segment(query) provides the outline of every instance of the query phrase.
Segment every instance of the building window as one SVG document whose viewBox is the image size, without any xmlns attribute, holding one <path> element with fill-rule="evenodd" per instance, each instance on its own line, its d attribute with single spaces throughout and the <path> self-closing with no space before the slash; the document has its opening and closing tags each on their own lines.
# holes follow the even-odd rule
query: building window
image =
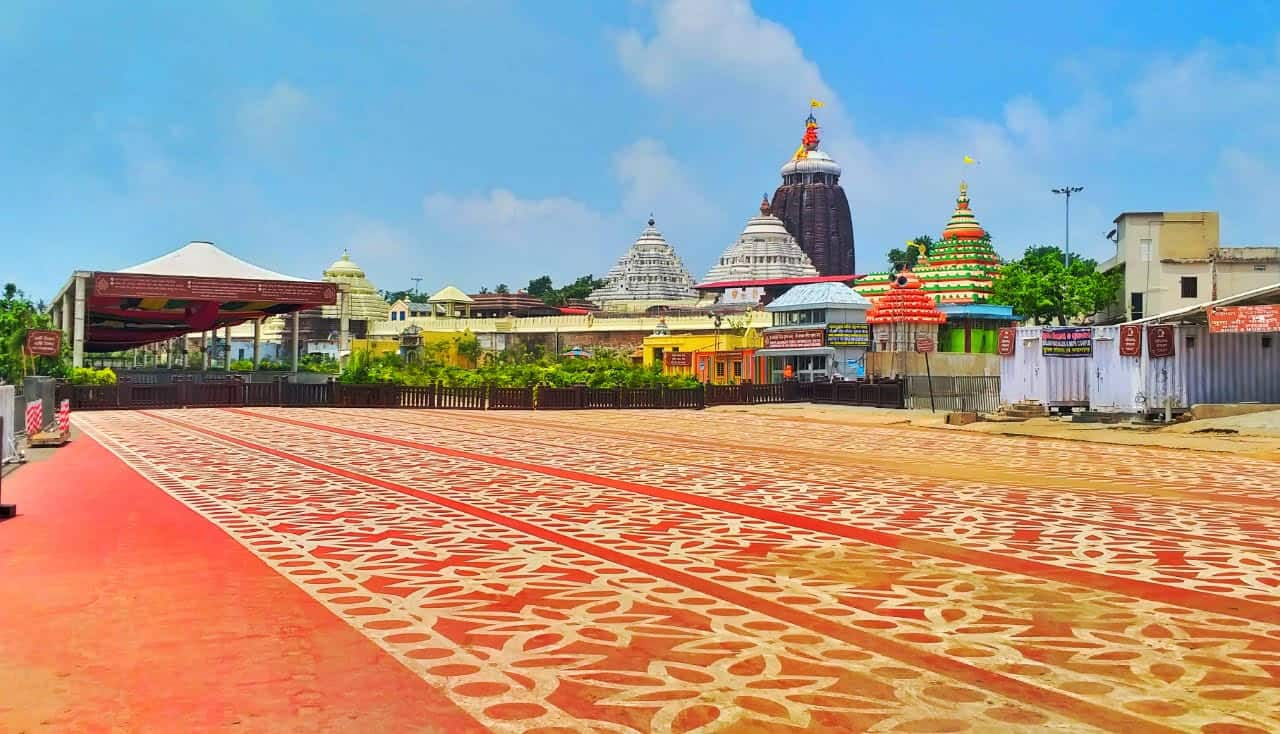
<svg viewBox="0 0 1280 734">
<path fill-rule="evenodd" d="M 738 378 L 742 377 L 742 361 L 734 361 L 732 364 L 733 377 Z"/>
<path fill-rule="evenodd" d="M 1196 298 L 1198 295 L 1198 278 L 1194 276 L 1183 276 L 1180 280 L 1182 298 Z"/>
<path fill-rule="evenodd" d="M 653 359 L 655 364 L 662 364 L 664 359 L 664 349 L 661 347 L 654 347 L 653 350 Z"/>
<path fill-rule="evenodd" d="M 723 378 L 725 375 L 725 363 L 722 361 L 717 361 L 715 367 L 716 378 Z"/>
<path fill-rule="evenodd" d="M 1268 335 L 1261 337 L 1261 347 L 1265 349 L 1271 348 L 1272 344 L 1272 337 Z"/>
<path fill-rule="evenodd" d="M 1264 265 L 1254 265 L 1252 269 L 1256 272 L 1266 272 L 1268 266 Z"/>
<path fill-rule="evenodd" d="M 1144 297 L 1142 292 L 1131 292 L 1130 315 L 1131 321 L 1143 318 L 1143 305 Z"/>
</svg>

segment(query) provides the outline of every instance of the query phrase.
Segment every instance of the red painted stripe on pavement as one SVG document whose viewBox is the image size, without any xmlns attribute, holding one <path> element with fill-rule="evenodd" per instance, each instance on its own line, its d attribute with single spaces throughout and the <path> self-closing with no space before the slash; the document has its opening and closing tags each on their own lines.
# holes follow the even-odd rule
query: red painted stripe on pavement
<svg viewBox="0 0 1280 734">
<path fill-rule="evenodd" d="M 394 445 L 602 486 L 842 537 L 870 544 L 917 553 L 1005 572 L 1102 590 L 1159 603 L 1274 624 L 1278 613 L 1274 605 L 1163 585 L 1156 583 L 1004 556 L 996 553 L 965 548 L 933 540 L 909 538 L 882 531 L 856 527 L 830 521 L 612 478 L 419 442 L 239 409 L 228 409 L 231 413 Z"/>
<path fill-rule="evenodd" d="M 1123 523 L 1081 518 L 1080 522 L 1092 526 L 1155 535 L 1162 538 L 1177 538 L 1219 545 L 1230 545 L 1280 553 L 1280 546 L 1228 538 L 1204 536 L 1172 530 L 1153 531 Z M 529 445 L 563 448 L 563 444 L 491 434 L 459 428 L 379 416 L 361 415 L 365 417 L 385 422 L 487 438 L 499 438 Z M 977 502 L 960 499 L 934 499 L 949 505 L 1017 512 L 1028 517 L 1035 517 L 1056 521 L 1063 516 L 1023 508 Z M 879 488 L 861 487 L 866 491 L 918 500 L 918 493 Z M 639 457 L 593 448 L 585 448 L 581 451 L 633 461 L 643 461 Z M 724 472 L 725 468 L 695 462 L 669 461 L 666 463 L 718 472 Z M 776 477 L 766 473 L 747 469 L 734 469 L 735 473 L 746 476 L 753 476 L 771 480 Z M 811 477 L 805 480 L 812 484 L 826 486 L 838 489 L 847 489 L 846 485 Z M 337 413 L 335 409 L 314 409 L 326 413 Z M 496 420 L 481 416 L 480 420 Z"/>
<path fill-rule="evenodd" d="M 713 450 L 728 453 L 751 454 L 756 451 L 772 452 L 779 455 L 818 459 L 829 464 L 827 455 L 818 450 L 751 444 L 747 448 L 708 441 L 692 437 L 683 437 L 680 442 L 662 441 L 655 434 L 610 427 L 593 428 L 585 430 L 557 421 L 549 421 L 542 424 L 514 417 L 512 421 L 526 427 L 544 428 L 548 426 L 589 436 L 594 433 L 625 439 L 635 439 L 649 444 L 686 448 L 690 446 L 701 446 Z M 1275 510 L 1280 507 L 1280 500 L 1256 497 L 1209 494 L 1178 489 L 1153 489 L 1148 486 L 1134 485 L 1131 478 L 1115 477 L 1104 481 L 1110 484 L 1131 484 L 1123 489 L 1094 485 L 1089 487 L 1091 491 L 1118 494 L 1127 493 L 1141 496 L 1149 503 L 1185 506 L 1180 503 L 1167 501 L 1162 497 L 1173 497 L 1192 502 L 1201 502 L 1207 505 L 1242 505 Z M 1020 485 L 1002 480 L 983 480 L 987 484 L 1025 489 Z M 473 416 L 478 420 L 499 423 L 501 419 L 477 414 Z M 1056 441 L 1060 440 L 1038 436 L 1018 435 L 1029 440 Z M 1071 479 L 1071 474 L 1050 475 L 1048 479 Z M 1186 450 L 1155 447 L 1159 451 L 1167 453 Z M 848 423 L 827 422 L 828 425 L 851 427 Z M 915 476 L 929 477 L 932 475 L 915 472 Z M 911 465 L 903 470 L 909 474 L 913 473 Z M 955 466 L 966 466 L 957 462 L 948 462 Z M 1074 477 L 1087 478 L 1077 473 Z M 1267 517 L 1277 517 L 1272 513 Z"/>
<path fill-rule="evenodd" d="M 1059 691 L 1034 685 L 951 658 L 915 648 L 744 592 L 663 565 L 638 558 L 565 534 L 477 507 L 437 494 L 310 459 L 269 446 L 158 414 L 144 413 L 152 418 L 229 443 L 335 475 L 398 492 L 467 514 L 649 575 L 822 634 L 919 668 L 930 670 L 963 683 L 988 690 L 1029 705 L 1047 709 L 1087 724 L 1112 731 L 1178 732 L 1172 728 L 1070 696 Z M 232 413 L 293 424 L 293 419 L 280 419 L 231 408 Z"/>
</svg>

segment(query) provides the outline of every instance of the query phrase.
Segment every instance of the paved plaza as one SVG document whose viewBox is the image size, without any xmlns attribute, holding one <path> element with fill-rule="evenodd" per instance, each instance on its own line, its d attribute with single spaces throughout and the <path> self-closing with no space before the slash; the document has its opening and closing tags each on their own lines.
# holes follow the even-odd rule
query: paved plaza
<svg viewBox="0 0 1280 734">
<path fill-rule="evenodd" d="M 724 411 L 482 412 L 267 408 L 79 413 L 80 439 L 5 479 L 5 493 L 24 513 L 0 529 L 0 728 L 14 731 L 633 732 L 997 732 L 1098 731 L 1263 734 L 1280 730 L 1280 479 L 1276 463 L 1213 454 L 887 426 L 862 426 Z"/>
</svg>

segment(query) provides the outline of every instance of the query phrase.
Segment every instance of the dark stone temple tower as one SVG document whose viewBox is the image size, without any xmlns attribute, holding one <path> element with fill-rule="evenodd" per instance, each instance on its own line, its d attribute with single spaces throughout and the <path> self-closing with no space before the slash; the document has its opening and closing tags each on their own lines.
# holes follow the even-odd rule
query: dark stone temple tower
<svg viewBox="0 0 1280 734">
<path fill-rule="evenodd" d="M 841 167 L 824 152 L 819 150 L 818 125 L 814 116 L 809 114 L 801 147 L 781 169 L 783 181 L 774 193 L 770 208 L 773 214 L 782 220 L 787 230 L 796 240 L 822 275 L 850 275 L 855 273 L 854 240 L 850 209 L 846 195 L 839 183 Z"/>
</svg>

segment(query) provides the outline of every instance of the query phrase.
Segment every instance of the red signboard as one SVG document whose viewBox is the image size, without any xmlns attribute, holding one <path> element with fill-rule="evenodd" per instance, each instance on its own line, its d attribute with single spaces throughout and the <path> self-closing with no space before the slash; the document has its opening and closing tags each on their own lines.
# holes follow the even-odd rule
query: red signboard
<svg viewBox="0 0 1280 734">
<path fill-rule="evenodd" d="M 1016 347 L 1016 328 L 1000 328 L 998 334 L 998 354 L 1001 356 L 1014 356 Z"/>
<path fill-rule="evenodd" d="M 919 353 L 929 353 L 935 351 L 935 344 L 933 339 L 928 337 L 917 337 L 915 341 L 915 350 Z"/>
<path fill-rule="evenodd" d="M 664 354 L 664 359 L 667 367 L 692 367 L 692 352 L 668 352 Z"/>
<path fill-rule="evenodd" d="M 793 330 L 765 331 L 764 336 L 764 342 L 765 348 L 790 348 L 794 349 L 820 347 L 824 346 L 825 331 L 821 329 L 800 329 Z"/>
<path fill-rule="evenodd" d="M 59 356 L 61 349 L 62 332 L 57 330 L 29 330 L 26 335 L 25 351 L 30 355 L 43 356 Z"/>
<path fill-rule="evenodd" d="M 165 298 L 219 302 L 223 303 L 239 301 L 267 301 L 292 304 L 335 305 L 337 301 L 337 286 L 331 283 L 307 281 L 283 281 L 154 275 L 94 272 L 94 295 L 110 297 Z"/>
<path fill-rule="evenodd" d="M 1214 333 L 1225 332 L 1280 332 L 1280 305 L 1258 305 L 1256 306 L 1219 307 L 1210 308 L 1208 314 L 1209 330 Z"/>
<path fill-rule="evenodd" d="M 1160 325 L 1156 326 L 1149 326 L 1147 330 L 1148 348 L 1148 355 L 1152 358 L 1166 358 L 1174 355 L 1174 327 L 1167 325 Z"/>
<path fill-rule="evenodd" d="M 1120 356 L 1137 357 L 1141 355 L 1142 339 L 1142 327 L 1137 325 L 1123 325 L 1120 327 L 1119 348 L 1119 352 Z"/>
</svg>

